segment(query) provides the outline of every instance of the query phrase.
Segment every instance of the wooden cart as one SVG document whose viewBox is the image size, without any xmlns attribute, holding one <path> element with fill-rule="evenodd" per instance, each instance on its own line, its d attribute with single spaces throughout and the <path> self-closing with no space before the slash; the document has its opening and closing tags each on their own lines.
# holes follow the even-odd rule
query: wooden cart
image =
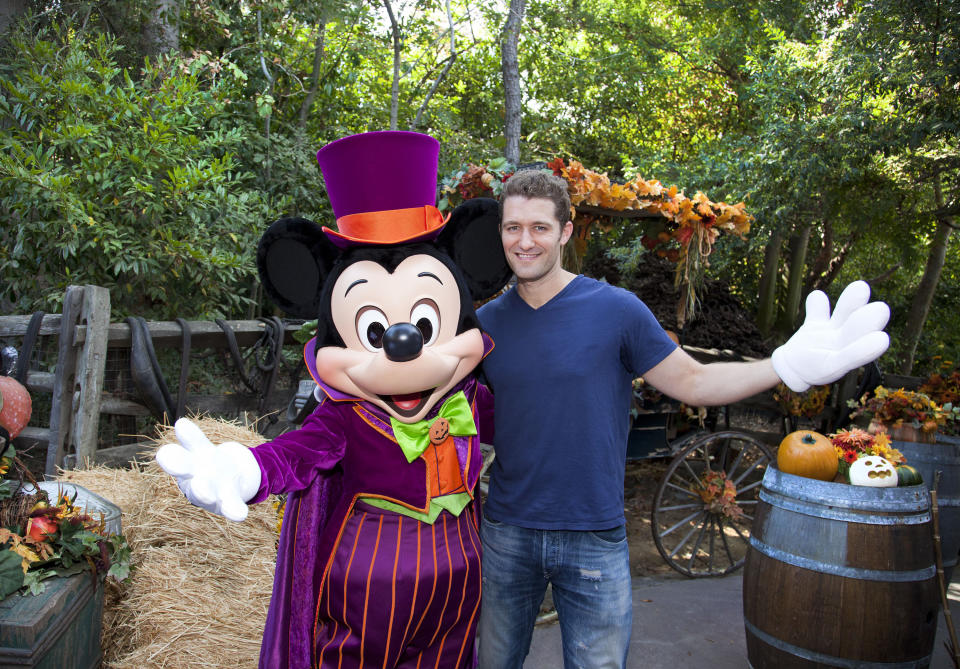
<svg viewBox="0 0 960 669">
<path fill-rule="evenodd" d="M 667 398 L 650 399 L 639 385 L 635 384 L 635 405 L 627 450 L 628 460 L 671 458 L 657 488 L 651 509 L 651 530 L 657 550 L 671 567 L 690 577 L 720 576 L 739 569 L 744 564 L 757 497 L 764 473 L 774 454 L 771 447 L 743 431 L 716 428 L 726 414 L 725 408 L 710 411 L 701 425 L 691 428 L 683 406 Z"/>
</svg>

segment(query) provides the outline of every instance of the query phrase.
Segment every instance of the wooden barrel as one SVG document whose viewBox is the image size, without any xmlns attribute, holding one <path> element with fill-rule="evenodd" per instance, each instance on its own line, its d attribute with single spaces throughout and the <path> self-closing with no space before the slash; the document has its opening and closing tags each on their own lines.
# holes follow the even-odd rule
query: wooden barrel
<svg viewBox="0 0 960 669">
<path fill-rule="evenodd" d="M 936 631 L 939 600 L 932 535 L 929 491 L 923 486 L 875 488 L 820 481 L 786 474 L 768 465 L 762 484 L 752 528 L 743 581 L 743 605 L 749 662 L 754 669 L 816 667 L 908 668 L 929 666 Z"/>
<path fill-rule="evenodd" d="M 891 440 L 891 445 L 905 455 L 908 464 L 914 467 L 919 471 L 928 490 L 933 490 L 935 471 L 940 470 L 942 474 L 937 496 L 938 502 L 942 557 L 946 580 L 949 584 L 960 555 L 960 444 L 953 444 L 938 436 L 938 443 L 931 444 L 908 441 Z"/>
</svg>

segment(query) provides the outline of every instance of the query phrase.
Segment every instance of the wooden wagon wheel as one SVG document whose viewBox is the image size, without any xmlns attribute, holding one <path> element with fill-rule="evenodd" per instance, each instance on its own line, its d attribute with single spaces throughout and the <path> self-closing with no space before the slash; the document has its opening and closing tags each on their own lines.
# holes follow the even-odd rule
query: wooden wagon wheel
<svg viewBox="0 0 960 669">
<path fill-rule="evenodd" d="M 652 531 L 656 547 L 662 556 L 673 568 L 690 577 L 718 576 L 729 573 L 741 567 L 745 560 L 757 496 L 766 467 L 774 456 L 770 447 L 744 433 L 736 431 L 723 431 L 702 436 L 687 443 L 672 460 L 656 492 L 652 510 Z"/>
</svg>

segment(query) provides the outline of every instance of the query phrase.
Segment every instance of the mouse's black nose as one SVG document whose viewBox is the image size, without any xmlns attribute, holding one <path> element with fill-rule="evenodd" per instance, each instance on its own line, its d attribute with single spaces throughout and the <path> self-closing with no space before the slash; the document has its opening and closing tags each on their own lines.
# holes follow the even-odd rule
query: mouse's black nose
<svg viewBox="0 0 960 669">
<path fill-rule="evenodd" d="M 424 342 L 422 333 L 417 327 L 410 323 L 396 323 L 388 328 L 383 335 L 382 342 L 384 353 L 390 361 L 403 362 L 415 359 L 420 355 Z"/>
</svg>

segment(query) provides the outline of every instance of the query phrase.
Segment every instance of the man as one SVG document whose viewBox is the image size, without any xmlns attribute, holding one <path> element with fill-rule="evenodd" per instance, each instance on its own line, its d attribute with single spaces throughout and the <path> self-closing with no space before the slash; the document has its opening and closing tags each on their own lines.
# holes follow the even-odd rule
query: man
<svg viewBox="0 0 960 669">
<path fill-rule="evenodd" d="M 483 548 L 483 597 L 479 636 L 480 669 L 519 669 L 529 649 L 535 618 L 549 581 L 562 634 L 565 667 L 625 667 L 632 622 L 632 596 L 623 507 L 623 481 L 632 379 L 640 375 L 661 391 L 692 406 L 723 405 L 770 388 L 781 379 L 796 390 L 832 380 L 882 354 L 889 342 L 882 330 L 890 314 L 884 303 L 868 303 L 869 289 L 859 281 L 842 295 L 831 319 L 826 297 L 817 291 L 807 301 L 807 323 L 770 359 L 756 362 L 700 364 L 679 348 L 665 333 L 646 306 L 630 292 L 563 270 L 561 254 L 573 231 L 566 182 L 542 171 L 528 170 L 510 177 L 501 195 L 501 237 L 506 258 L 517 279 L 515 288 L 479 309 L 480 322 L 496 343 L 483 370 L 495 396 L 495 458 L 481 532 Z"/>
</svg>

